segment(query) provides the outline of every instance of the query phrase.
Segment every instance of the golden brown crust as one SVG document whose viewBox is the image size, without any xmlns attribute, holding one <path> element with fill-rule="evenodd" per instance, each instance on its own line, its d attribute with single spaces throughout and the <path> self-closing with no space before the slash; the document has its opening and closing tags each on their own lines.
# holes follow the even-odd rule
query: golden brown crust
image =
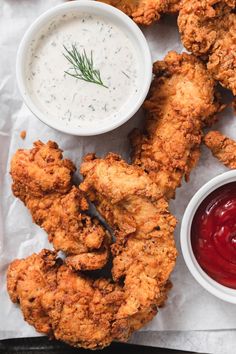
<svg viewBox="0 0 236 354">
<path fill-rule="evenodd" d="M 65 193 L 70 190 L 72 183 L 71 178 L 76 169 L 73 163 L 69 160 L 62 158 L 62 151 L 60 150 L 55 142 L 50 141 L 46 144 L 44 144 L 40 141 L 34 142 L 34 148 L 30 150 L 19 149 L 13 157 L 11 163 L 11 173 L 13 181 L 13 190 L 14 194 L 24 201 L 24 199 L 29 193 L 36 197 L 41 197 L 47 193 L 54 192 Z"/>
<path fill-rule="evenodd" d="M 95 349 L 101 348 L 110 344 L 113 340 L 126 341 L 132 333 L 140 328 L 153 318 L 157 312 L 157 307 L 163 305 L 167 297 L 167 293 L 170 287 L 169 276 L 174 267 L 177 253 L 175 246 L 173 234 L 176 222 L 175 218 L 169 213 L 167 203 L 160 195 L 159 189 L 139 167 L 126 164 L 118 155 L 110 154 L 104 159 L 99 159 L 90 154 L 83 163 L 81 169 L 85 179 L 80 186 L 96 203 L 104 218 L 111 223 L 116 236 L 116 241 L 111 248 L 114 257 L 112 273 L 113 279 L 101 279 L 94 280 L 72 270 L 69 256 L 63 264 L 56 259 L 56 253 L 44 250 L 38 255 L 33 255 L 23 260 L 15 260 L 8 269 L 8 290 L 13 302 L 19 302 L 26 320 L 40 331 L 74 346 Z M 35 299 L 32 304 L 29 298 L 29 294 Z"/>
<path fill-rule="evenodd" d="M 211 72 L 215 79 L 219 81 L 223 87 L 230 89 L 236 96 L 236 14 L 231 14 L 227 16 L 222 21 L 222 26 L 218 35 L 218 39 L 215 43 L 208 61 L 207 66 L 208 70 Z"/>
<path fill-rule="evenodd" d="M 147 117 L 144 135 L 136 130 L 131 135 L 131 140 L 133 148 L 133 163 L 143 168 L 162 191 L 162 194 L 168 199 L 173 197 L 176 189 L 181 185 L 181 181 L 184 176 L 187 181 L 191 170 L 196 164 L 200 156 L 199 146 L 201 142 L 202 134 L 202 127 L 209 124 L 213 121 L 215 113 L 221 108 L 215 96 L 215 82 L 208 73 L 204 65 L 197 59 L 193 56 L 185 53 L 181 54 L 170 52 L 163 61 L 154 63 L 154 79 L 147 99 L 143 105 L 147 113 Z"/>
<path fill-rule="evenodd" d="M 56 287 L 56 274 L 58 267 L 55 257 L 56 257 L 56 253 L 46 250 L 42 250 L 39 255 L 33 254 L 25 260 L 14 260 L 9 266 L 7 274 L 7 287 L 11 300 L 15 303 L 19 302 L 25 319 L 27 322 L 35 327 L 37 331 L 42 332 L 52 337 L 52 330 L 48 314 L 43 308 L 41 302 L 41 298 L 45 291 L 45 288 L 48 287 L 48 289 Z"/>
<path fill-rule="evenodd" d="M 124 279 L 125 302 L 120 308 L 118 314 L 119 318 L 124 318 L 128 316 L 136 316 L 143 309 L 154 306 L 157 302 L 175 264 L 176 252 L 173 235 L 176 222 L 175 218 L 169 213 L 166 201 L 162 198 L 158 187 L 139 167 L 126 164 L 118 155 L 110 154 L 104 159 L 98 159 L 93 155 L 87 156 L 81 166 L 81 172 L 85 181 L 79 186 L 95 203 L 100 213 L 108 223 L 112 226 L 116 236 L 116 242 L 112 246 L 112 252 L 114 256 L 112 274 L 115 281 Z"/>
<path fill-rule="evenodd" d="M 113 338 L 124 340 L 128 338 L 130 329 L 126 320 L 121 323 L 118 319 L 116 322 L 116 314 L 119 307 L 123 300 L 123 293 L 121 288 L 107 280 L 103 279 L 93 280 L 76 273 L 65 265 L 60 260 L 56 260 L 56 255 L 54 252 L 43 250 L 38 255 L 34 254 L 26 259 L 16 260 L 9 266 L 7 279 L 8 283 L 8 290 L 12 300 L 19 303 L 24 316 L 25 320 L 35 327 L 38 331 L 64 341 L 71 345 L 94 349 L 103 347 L 111 342 Z"/>
<path fill-rule="evenodd" d="M 209 131 L 211 132 L 207 133 L 204 139 L 205 144 L 211 151 L 214 157 L 216 157 L 220 161 L 226 166 L 232 169 L 236 169 L 236 141 L 233 140 L 224 135 L 217 131 Z"/>
<path fill-rule="evenodd" d="M 34 222 L 40 226 L 48 233 L 49 241 L 52 242 L 55 249 L 63 251 L 70 256 L 68 263 L 76 269 L 93 269 L 102 268 L 106 263 L 109 257 L 108 247 L 103 246 L 109 242 L 109 236 L 102 225 L 95 218 L 93 219 L 87 214 L 89 206 L 87 201 L 83 194 L 77 187 L 72 185 L 72 173 L 76 170 L 71 160 L 63 159 L 62 152 L 58 147 L 56 143 L 49 141 L 46 145 L 39 141 L 34 144 L 33 150 L 18 150 L 12 159 L 11 166 L 11 173 L 13 180 L 13 184 L 12 188 L 14 195 L 22 200 L 30 211 Z"/>
<path fill-rule="evenodd" d="M 181 2 L 183 1 L 180 0 L 169 0 L 168 2 L 168 6 L 166 12 L 170 14 L 177 14 L 180 10 L 181 6 Z"/>
<path fill-rule="evenodd" d="M 111 239 L 109 234 L 107 232 L 107 237 L 105 238 L 97 251 L 92 250 L 94 251 L 89 252 L 89 251 L 66 257 L 65 262 L 70 268 L 83 271 L 83 270 L 90 271 L 94 270 L 101 269 L 105 266 L 109 258 L 110 254 L 110 247 Z M 95 232 L 91 232 L 90 237 L 91 239 L 92 237 Z M 97 237 L 97 233 L 96 231 L 95 237 Z"/>
<path fill-rule="evenodd" d="M 175 0 L 118 0 L 98 0 L 100 1 L 116 7 L 125 13 L 129 16 L 138 24 L 145 25 L 149 25 L 156 21 L 160 18 L 161 14 L 168 12 L 175 12 L 178 10 L 177 1 Z"/>
<path fill-rule="evenodd" d="M 236 15 L 234 12 L 236 4 L 236 0 L 183 0 L 179 16 L 178 23 L 183 43 L 187 50 L 198 56 L 201 56 L 208 61 L 207 68 L 211 72 L 215 79 L 220 81 L 223 86 L 231 90 L 235 96 L 236 94 L 236 20 Z"/>
</svg>

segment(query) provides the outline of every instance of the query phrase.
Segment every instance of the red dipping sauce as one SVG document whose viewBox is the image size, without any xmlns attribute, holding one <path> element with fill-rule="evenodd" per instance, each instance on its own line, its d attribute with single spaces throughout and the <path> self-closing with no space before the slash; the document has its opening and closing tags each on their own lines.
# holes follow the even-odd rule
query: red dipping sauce
<svg viewBox="0 0 236 354">
<path fill-rule="evenodd" d="M 191 241 L 194 254 L 201 268 L 212 278 L 219 283 L 230 288 L 236 289 L 236 181 L 225 185 L 217 189 L 209 195 L 206 198 L 199 206 L 193 220 L 191 230 Z"/>
</svg>

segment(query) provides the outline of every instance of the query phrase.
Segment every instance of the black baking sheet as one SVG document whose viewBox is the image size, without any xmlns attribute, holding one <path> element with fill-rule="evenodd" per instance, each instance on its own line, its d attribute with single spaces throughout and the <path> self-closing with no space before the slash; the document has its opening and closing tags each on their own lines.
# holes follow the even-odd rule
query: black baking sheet
<svg viewBox="0 0 236 354">
<path fill-rule="evenodd" d="M 76 349 L 64 344 L 57 341 L 52 341 L 45 337 L 39 337 L 37 338 L 25 338 L 5 340 L 0 341 L 0 354 L 71 354 L 75 353 L 86 354 L 92 353 L 109 354 L 117 354 L 115 353 L 124 354 L 194 354 L 189 352 L 183 351 L 166 349 L 143 346 L 133 345 L 129 344 L 113 343 L 110 347 L 105 348 L 101 351 L 95 351 L 80 349 Z"/>
</svg>

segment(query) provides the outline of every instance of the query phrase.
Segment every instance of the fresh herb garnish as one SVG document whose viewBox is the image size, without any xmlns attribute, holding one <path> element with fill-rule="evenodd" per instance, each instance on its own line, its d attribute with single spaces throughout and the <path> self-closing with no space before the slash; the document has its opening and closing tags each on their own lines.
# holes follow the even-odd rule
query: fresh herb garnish
<svg viewBox="0 0 236 354">
<path fill-rule="evenodd" d="M 65 71 L 65 73 L 75 78 L 82 80 L 100 85 L 106 88 L 108 88 L 103 82 L 101 78 L 100 71 L 94 68 L 93 57 L 93 53 L 91 50 L 89 58 L 84 48 L 82 54 L 80 54 L 75 45 L 72 45 L 72 49 L 70 50 L 65 47 L 67 46 L 63 46 L 66 51 L 66 55 L 64 52 L 63 54 L 66 59 L 72 64 L 71 70 L 74 70 L 74 72 Z"/>
</svg>

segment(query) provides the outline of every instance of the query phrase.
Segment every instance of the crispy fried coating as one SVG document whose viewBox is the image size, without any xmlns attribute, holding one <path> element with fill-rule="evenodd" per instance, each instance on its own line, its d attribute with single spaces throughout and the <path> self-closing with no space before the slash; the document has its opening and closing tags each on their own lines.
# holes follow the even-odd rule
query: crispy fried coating
<svg viewBox="0 0 236 354">
<path fill-rule="evenodd" d="M 169 199 L 174 197 L 176 188 L 180 186 L 183 176 L 187 180 L 192 169 L 196 164 L 199 158 L 200 152 L 199 147 L 202 137 L 202 130 L 203 126 L 208 125 L 214 120 L 215 113 L 220 110 L 220 105 L 216 99 L 215 90 L 215 82 L 207 71 L 204 65 L 198 59 L 191 55 L 185 53 L 181 54 L 174 52 L 170 52 L 163 61 L 154 63 L 154 78 L 149 95 L 144 105 L 147 115 L 145 127 L 145 132 L 142 134 L 136 130 L 131 135 L 131 141 L 133 148 L 133 163 L 143 168 L 162 191 L 162 195 Z"/>
<path fill-rule="evenodd" d="M 205 145 L 210 149 L 213 155 L 214 156 L 222 162 L 223 164 L 231 169 L 236 169 L 236 141 L 233 140 L 222 134 L 218 131 L 211 131 L 205 135 L 204 141 Z"/>
<path fill-rule="evenodd" d="M 168 12 L 173 13 L 177 12 L 179 9 L 178 5 L 179 1 L 175 0 L 100 0 L 98 1 L 103 2 L 118 8 L 129 16 L 138 24 L 145 25 L 149 25 L 156 21 L 160 19 L 161 14 Z"/>
<path fill-rule="evenodd" d="M 98 159 L 90 154 L 85 159 L 81 167 L 85 180 L 80 186 L 96 203 L 100 212 L 113 228 L 117 237 L 112 247 L 113 259 L 113 280 L 101 279 L 93 280 L 71 269 L 65 264 L 55 269 L 55 254 L 48 251 L 43 251 L 38 255 L 34 255 L 25 260 L 18 260 L 13 262 L 8 271 L 8 290 L 13 301 L 19 302 L 26 319 L 28 321 L 27 313 L 31 313 L 32 309 L 29 301 L 25 302 L 25 292 L 32 288 L 31 296 L 36 295 L 35 311 L 42 313 L 47 324 L 46 331 L 38 325 L 37 329 L 73 346 L 93 349 L 102 348 L 115 340 L 126 341 L 132 333 L 140 328 L 154 317 L 157 312 L 157 307 L 162 306 L 167 297 L 167 293 L 170 287 L 169 276 L 174 267 L 177 253 L 173 236 L 176 220 L 169 212 L 167 203 L 160 195 L 158 188 L 139 167 L 128 165 L 115 154 L 110 154 L 104 159 Z M 34 266 L 48 261 L 44 258 L 45 252 L 49 258 L 54 257 L 54 262 L 51 269 L 41 266 L 40 271 L 45 271 L 40 284 L 39 292 L 36 293 L 34 281 Z M 56 274 L 56 284 L 48 277 L 47 272 Z M 37 317 L 29 319 L 31 324 L 36 325 Z M 32 264 L 30 272 L 27 264 Z M 38 260 L 32 263 L 32 259 Z"/>
<path fill-rule="evenodd" d="M 25 319 L 27 322 L 35 327 L 37 331 L 47 334 L 48 336 L 52 336 L 52 330 L 50 320 L 48 315 L 41 303 L 41 299 L 46 289 L 54 289 L 57 285 L 57 277 L 58 265 L 56 261 L 56 253 L 50 251 L 44 250 L 38 255 L 34 254 L 24 260 L 15 259 L 8 268 L 7 277 L 7 289 L 12 302 L 19 303 Z"/>
<path fill-rule="evenodd" d="M 72 185 L 72 175 L 76 169 L 73 163 L 67 159 L 63 159 L 61 150 L 60 150 L 55 142 L 50 141 L 46 144 L 39 141 L 34 143 L 34 148 L 30 150 L 19 149 L 13 157 L 11 163 L 11 173 L 13 181 L 13 193 L 23 201 L 24 201 L 29 193 L 35 197 L 42 197 L 42 196 L 53 192 L 57 192 L 63 194 L 69 191 Z"/>
<path fill-rule="evenodd" d="M 94 349 L 107 345 L 112 341 L 113 337 L 119 339 L 127 339 L 130 329 L 126 320 L 116 321 L 116 314 L 123 299 L 123 290 L 118 286 L 105 279 L 91 280 L 72 270 L 58 259 L 56 259 L 56 253 L 46 250 L 42 250 L 38 255 L 34 254 L 26 259 L 16 260 L 9 265 L 7 276 L 7 281 L 8 291 L 12 301 L 19 303 L 25 319 L 39 331 L 57 339 L 64 341 L 71 345 Z"/>
<path fill-rule="evenodd" d="M 200 56 L 207 61 L 207 67 L 216 80 L 220 81 L 223 86 L 229 89 L 236 95 L 236 14 L 234 13 L 236 4 L 236 0 L 183 0 L 178 19 L 178 24 L 184 46 L 195 55 Z"/>
<path fill-rule="evenodd" d="M 160 192 L 158 187 L 139 167 L 126 164 L 119 156 L 111 153 L 104 159 L 98 159 L 92 154 L 87 156 L 81 166 L 81 172 L 85 181 L 81 183 L 80 188 L 87 193 L 89 197 L 95 204 L 98 210 L 107 222 L 113 227 L 116 237 L 116 242 L 112 245 L 113 263 L 112 273 L 114 281 L 124 280 L 125 303 L 119 308 L 118 317 L 137 316 L 141 310 L 155 306 L 163 296 L 164 289 L 175 264 L 177 254 L 174 241 L 173 234 L 176 223 L 175 218 L 169 213 L 166 201 L 160 197 Z"/>
<path fill-rule="evenodd" d="M 168 204 L 162 197 L 161 192 L 158 187 L 141 168 L 126 164 L 118 155 L 110 154 L 104 159 L 98 159 L 90 153 L 85 159 L 81 167 L 81 171 L 85 179 L 79 188 L 84 192 L 95 202 L 101 214 L 114 230 L 116 240 L 112 247 L 113 260 L 112 279 L 101 278 L 94 280 L 74 270 L 73 263 L 69 262 L 69 256 L 64 262 L 57 260 L 55 252 L 44 250 L 23 260 L 16 260 L 9 266 L 7 278 L 8 282 L 8 291 L 12 301 L 19 303 L 25 319 L 39 331 L 76 347 L 96 349 L 109 345 L 113 340 L 126 341 L 133 332 L 139 329 L 156 315 L 158 307 L 163 306 L 170 288 L 169 276 L 174 268 L 177 254 L 173 234 L 176 223 L 175 219 L 168 210 Z M 73 208 L 70 193 L 75 192 L 75 186 L 70 191 L 62 195 L 67 200 L 62 205 L 49 206 L 45 213 L 50 214 L 50 207 L 54 209 L 56 214 L 61 213 L 57 208 L 67 210 L 73 220 Z M 49 222 L 41 205 L 37 205 L 39 197 L 34 197 L 30 202 L 30 207 L 37 222 Z M 50 222 L 51 232 L 56 234 L 58 225 Z M 46 196 L 42 195 L 41 201 L 44 205 Z M 28 196 L 24 195 L 26 205 Z M 49 226 L 43 226 L 49 230 Z"/>
<path fill-rule="evenodd" d="M 39 141 L 34 144 L 33 150 L 18 150 L 12 159 L 11 166 L 11 173 L 13 180 L 12 190 L 15 196 L 22 200 L 30 211 L 34 222 L 40 226 L 48 233 L 49 241 L 52 242 L 55 249 L 63 251 L 69 256 L 67 262 L 76 269 L 82 269 L 91 270 L 101 268 L 106 264 L 109 256 L 108 243 L 109 245 L 109 236 L 102 225 L 95 219 L 86 214 L 89 208 L 88 202 L 81 191 L 77 187 L 72 185 L 72 173 L 76 170 L 72 162 L 62 157 L 62 153 L 56 143 L 49 141 L 46 145 Z"/>
<path fill-rule="evenodd" d="M 177 14 L 180 10 L 182 2 L 182 0 L 168 0 L 168 6 L 166 12 L 166 13 L 173 14 Z"/>
</svg>

